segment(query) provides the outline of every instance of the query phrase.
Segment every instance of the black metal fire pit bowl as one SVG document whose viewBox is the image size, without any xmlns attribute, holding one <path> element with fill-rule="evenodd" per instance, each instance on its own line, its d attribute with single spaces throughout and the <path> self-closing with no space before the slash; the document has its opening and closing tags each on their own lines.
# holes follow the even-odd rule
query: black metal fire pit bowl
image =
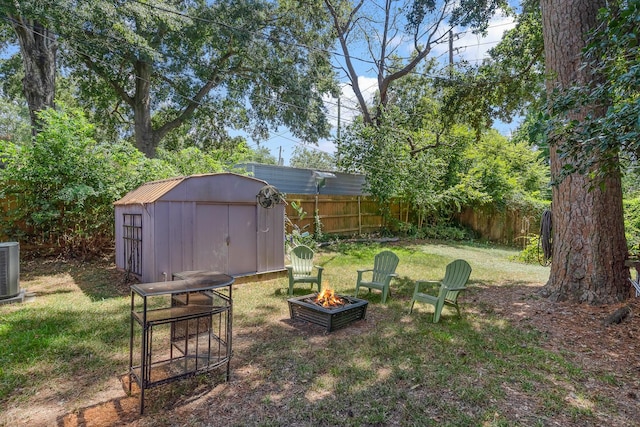
<svg viewBox="0 0 640 427">
<path fill-rule="evenodd" d="M 352 297 L 337 295 L 347 302 L 341 306 L 325 308 L 318 304 L 313 302 L 318 294 L 310 294 L 304 296 L 288 299 L 290 314 L 291 319 L 300 319 L 325 327 L 328 333 L 346 326 L 351 323 L 365 318 L 368 301 Z"/>
</svg>

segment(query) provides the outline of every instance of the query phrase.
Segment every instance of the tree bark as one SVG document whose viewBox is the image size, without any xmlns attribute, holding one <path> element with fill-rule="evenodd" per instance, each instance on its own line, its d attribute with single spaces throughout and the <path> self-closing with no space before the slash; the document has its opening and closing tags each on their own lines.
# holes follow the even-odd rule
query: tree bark
<svg viewBox="0 0 640 427">
<path fill-rule="evenodd" d="M 135 62 L 135 75 L 136 79 L 135 86 L 135 93 L 132 99 L 132 105 L 134 112 L 134 128 L 136 147 L 149 158 L 154 158 L 156 153 L 157 144 L 153 129 L 151 115 L 151 74 L 152 66 L 150 63 L 139 60 Z"/>
<path fill-rule="evenodd" d="M 588 175 L 575 173 L 567 176 L 552 188 L 553 255 L 550 276 L 543 293 L 555 301 L 587 302 L 593 304 L 602 304 L 620 302 L 630 296 L 629 274 L 624 264 L 627 252 L 624 230 L 620 174 L 614 171 L 605 178 L 603 188 L 591 181 Z M 597 9 L 607 6 L 605 0 L 541 0 L 545 59 L 547 78 L 547 93 L 551 99 L 555 90 L 561 92 L 576 84 L 588 84 L 594 80 L 588 68 L 582 66 L 581 52 L 585 45 L 588 32 L 597 26 Z M 552 144 L 550 151 L 551 173 L 554 180 L 560 178 L 563 167 L 572 160 L 561 155 L 563 141 Z M 600 116 L 605 113 L 605 106 L 587 106 L 580 111 L 568 114 L 568 119 L 583 121 L 587 115 Z M 595 153 L 593 159 L 597 161 L 603 153 Z"/>
<path fill-rule="evenodd" d="M 57 42 L 54 34 L 37 21 L 29 20 L 19 16 L 10 16 L 11 22 L 18 39 L 22 56 L 25 75 L 23 79 L 23 91 L 29 108 L 32 127 L 32 135 L 36 135 L 40 129 L 37 113 L 42 110 L 54 106 Z"/>
</svg>

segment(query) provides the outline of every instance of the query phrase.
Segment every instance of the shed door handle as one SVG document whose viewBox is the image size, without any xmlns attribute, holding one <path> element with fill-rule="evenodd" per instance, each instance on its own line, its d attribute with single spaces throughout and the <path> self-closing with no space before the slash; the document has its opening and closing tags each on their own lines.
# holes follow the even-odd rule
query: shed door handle
<svg viewBox="0 0 640 427">
<path fill-rule="evenodd" d="M 228 247 L 230 244 L 230 236 L 227 236 L 226 239 L 226 243 Z"/>
</svg>

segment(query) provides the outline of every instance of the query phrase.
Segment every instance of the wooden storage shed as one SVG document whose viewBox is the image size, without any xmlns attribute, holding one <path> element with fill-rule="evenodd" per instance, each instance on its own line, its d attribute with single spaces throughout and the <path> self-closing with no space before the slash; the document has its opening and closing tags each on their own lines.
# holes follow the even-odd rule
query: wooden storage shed
<svg viewBox="0 0 640 427">
<path fill-rule="evenodd" d="M 199 270 L 217 271 L 237 277 L 284 271 L 284 204 L 276 204 L 267 209 L 257 203 L 257 195 L 267 182 L 250 177 L 231 173 L 220 173 L 175 178 L 147 183 L 132 191 L 115 203 L 115 246 L 117 267 L 131 272 L 143 282 L 171 280 L 174 273 L 182 271 Z"/>
</svg>

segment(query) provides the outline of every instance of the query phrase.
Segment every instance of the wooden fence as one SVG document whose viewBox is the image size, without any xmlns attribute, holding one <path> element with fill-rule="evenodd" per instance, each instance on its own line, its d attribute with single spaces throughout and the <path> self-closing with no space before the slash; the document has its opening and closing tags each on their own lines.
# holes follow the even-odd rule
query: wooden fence
<svg viewBox="0 0 640 427">
<path fill-rule="evenodd" d="M 362 196 L 311 195 L 305 194 L 287 194 L 286 214 L 290 224 L 286 224 L 289 232 L 294 225 L 302 232 L 306 231 L 312 234 L 316 232 L 315 216 L 316 212 L 321 225 L 321 232 L 339 235 L 354 235 L 365 234 L 378 231 L 385 225 L 378 204 L 372 197 Z M 293 204 L 298 205 L 303 214 L 299 215 Z"/>
<path fill-rule="evenodd" d="M 294 225 L 302 232 L 315 233 L 314 213 L 317 211 L 323 233 L 347 236 L 371 233 L 379 231 L 384 227 L 389 227 L 393 224 L 387 224 L 381 214 L 379 205 L 373 198 L 365 196 L 339 196 L 327 195 L 287 194 L 286 214 L 289 221 L 286 228 L 289 233 Z M 508 245 L 525 246 L 528 234 L 538 234 L 540 216 L 536 213 L 524 213 L 517 211 L 508 211 L 502 212 L 489 207 L 481 209 L 466 208 L 454 218 L 462 225 L 471 229 L 481 238 Z M 403 222 L 408 222 L 415 217 L 405 203 L 392 202 L 388 207 L 391 217 Z M 299 206 L 304 214 L 302 220 L 291 202 Z"/>
<path fill-rule="evenodd" d="M 287 232 L 291 232 L 293 225 L 303 232 L 316 233 L 314 213 L 318 212 L 322 233 L 351 236 L 375 233 L 384 228 L 392 228 L 392 224 L 386 223 L 380 211 L 380 206 L 373 198 L 366 196 L 344 196 L 328 195 L 288 194 L 286 210 L 287 220 Z M 457 222 L 473 230 L 483 239 L 510 245 L 523 246 L 526 242 L 526 236 L 531 233 L 538 234 L 540 215 L 533 213 L 523 213 L 515 211 L 499 212 L 489 208 L 483 209 L 475 209 L 467 208 L 457 216 Z M 388 207 L 391 217 L 407 223 L 414 217 L 406 205 L 394 201 Z M 10 201 L 5 199 L 0 202 L 0 221 L 3 217 Z M 292 202 L 299 206 L 304 214 L 301 219 Z M 8 240 L 9 236 L 3 236 L 0 228 L 0 241 Z"/>
</svg>

